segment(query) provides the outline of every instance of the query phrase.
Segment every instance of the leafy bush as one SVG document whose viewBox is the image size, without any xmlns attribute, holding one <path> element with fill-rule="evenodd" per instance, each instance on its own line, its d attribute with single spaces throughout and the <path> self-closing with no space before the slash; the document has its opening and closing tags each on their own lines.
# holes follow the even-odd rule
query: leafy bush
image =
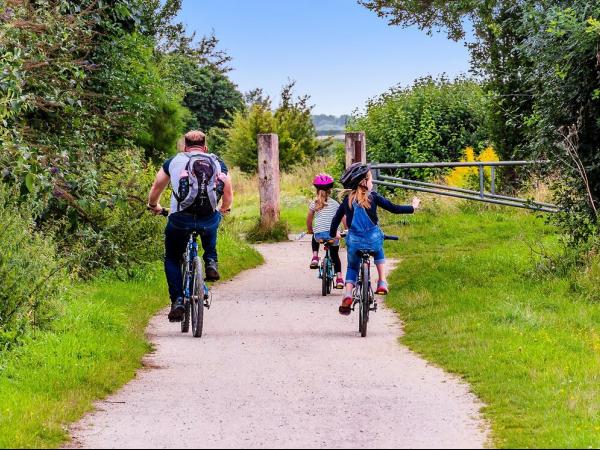
<svg viewBox="0 0 600 450">
<path fill-rule="evenodd" d="M 527 35 L 527 39 L 519 49 L 533 64 L 521 73 L 532 87 L 528 94 L 533 94 L 533 113 L 527 116 L 514 116 L 512 120 L 527 124 L 530 130 L 529 143 L 531 153 L 550 158 L 553 162 L 553 169 L 559 173 L 554 185 L 555 199 L 562 209 L 561 213 L 555 216 L 556 222 L 568 235 L 568 245 L 577 245 L 599 234 L 600 168 L 600 92 L 598 88 L 598 47 L 600 43 L 600 7 L 597 3 L 578 0 L 571 2 L 549 2 L 549 7 L 541 9 L 534 4 L 529 5 L 528 14 L 524 17 L 521 32 Z"/>
<path fill-rule="evenodd" d="M 0 230 L 0 352 L 14 343 L 32 327 L 43 327 L 57 314 L 60 300 L 64 294 L 66 275 L 62 261 L 58 258 L 55 246 L 51 239 L 33 231 L 34 225 L 30 215 L 16 207 L 0 184 L 0 222 L 3 226 Z"/>
<path fill-rule="evenodd" d="M 274 133 L 276 129 L 276 125 L 275 120 L 271 111 L 261 105 L 252 105 L 247 111 L 235 113 L 230 127 L 227 131 L 227 140 L 225 146 L 225 155 L 227 162 L 239 167 L 243 172 L 250 173 L 257 171 L 258 148 L 257 143 L 257 135 L 263 133 Z"/>
<path fill-rule="evenodd" d="M 457 167 L 450 172 L 446 178 L 446 183 L 450 186 L 465 188 L 469 188 L 479 190 L 480 188 L 479 169 L 476 167 Z M 488 147 L 476 157 L 473 147 L 467 147 L 464 152 L 464 157 L 460 160 L 463 162 L 488 162 L 499 161 L 499 157 L 492 147 Z M 484 179 L 486 188 L 489 189 L 491 184 L 491 168 L 487 166 L 484 170 Z"/>
<path fill-rule="evenodd" d="M 465 79 L 458 79 L 452 82 L 443 77 L 438 79 L 426 78 L 418 80 L 409 88 L 395 88 L 368 103 L 366 113 L 354 116 L 349 125 L 350 130 L 365 131 L 368 139 L 369 158 L 371 161 L 395 163 L 442 161 L 457 161 L 462 155 L 463 148 L 473 145 L 481 148 L 486 142 L 487 137 L 486 128 L 486 101 L 482 88 L 476 82 Z M 410 175 L 425 179 L 430 171 L 415 171 Z"/>
<path fill-rule="evenodd" d="M 281 103 L 275 112 L 271 112 L 270 101 L 258 101 L 254 103 L 245 111 L 239 111 L 235 113 L 230 127 L 227 131 L 227 138 L 224 146 L 225 156 L 230 163 L 241 168 L 243 172 L 252 173 L 257 171 L 258 156 L 257 135 L 263 133 L 277 133 L 279 137 L 279 147 L 280 167 L 285 170 L 301 164 L 313 158 L 321 148 L 310 115 L 312 107 L 308 105 L 309 98 L 305 96 L 293 100 L 293 82 L 283 88 L 281 96 Z"/>
<path fill-rule="evenodd" d="M 108 269 L 116 269 L 123 273 L 127 274 L 137 265 L 156 260 L 162 255 L 164 221 L 149 214 L 146 208 L 146 199 L 148 187 L 152 182 L 157 170 L 154 165 L 146 163 L 143 158 L 143 150 L 132 149 L 106 158 L 98 188 L 98 198 L 88 203 L 76 201 L 65 191 L 55 190 L 56 195 L 51 204 L 51 210 L 66 211 L 66 215 L 59 215 L 50 220 L 62 233 L 70 235 L 70 239 L 62 241 L 61 248 L 65 254 L 77 255 L 77 259 L 70 262 L 71 269 L 78 272 L 83 278 L 90 278 L 97 270 Z M 84 210 L 77 213 L 78 207 Z"/>
</svg>

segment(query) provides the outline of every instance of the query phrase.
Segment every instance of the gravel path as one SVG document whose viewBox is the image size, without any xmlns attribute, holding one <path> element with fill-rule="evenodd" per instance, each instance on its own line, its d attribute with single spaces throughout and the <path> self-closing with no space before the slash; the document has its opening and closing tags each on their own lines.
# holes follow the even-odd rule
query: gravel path
<svg viewBox="0 0 600 450">
<path fill-rule="evenodd" d="M 205 335 L 200 341 L 180 334 L 178 325 L 169 324 L 162 313 L 152 321 L 148 332 L 157 350 L 145 360 L 147 368 L 117 394 L 97 405 L 97 410 L 72 428 L 73 446 L 91 448 L 475 448 L 484 446 L 487 440 L 486 427 L 479 414 L 480 404 L 465 384 L 429 364 L 397 343 L 402 328 L 394 313 L 384 307 L 372 316 L 367 339 L 359 338 L 357 314 L 344 318 L 337 313 L 341 292 L 327 298 L 320 297 L 320 285 L 314 271 L 307 270 L 310 252 L 308 241 L 259 246 L 267 263 L 216 287 L 213 307 L 205 316 Z"/>
</svg>

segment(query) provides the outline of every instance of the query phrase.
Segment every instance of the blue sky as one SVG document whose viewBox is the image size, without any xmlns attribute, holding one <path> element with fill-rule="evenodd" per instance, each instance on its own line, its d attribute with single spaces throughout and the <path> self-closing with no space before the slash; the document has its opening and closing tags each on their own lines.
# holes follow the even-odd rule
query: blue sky
<svg viewBox="0 0 600 450">
<path fill-rule="evenodd" d="M 195 31 L 198 35 L 209 34 L 213 30 L 221 42 L 220 47 L 233 57 L 231 78 L 243 92 L 260 86 L 273 98 L 277 98 L 282 85 L 289 79 L 297 80 L 297 94 L 310 94 L 315 113 L 340 115 L 364 107 L 366 100 L 381 93 L 399 83 L 406 85 L 421 76 L 445 73 L 452 77 L 469 71 L 469 56 L 464 44 L 448 41 L 444 34 L 427 35 L 419 30 L 388 26 L 385 20 L 351 0 L 184 0 L 180 18 L 187 26 L 189 32 Z"/>
</svg>

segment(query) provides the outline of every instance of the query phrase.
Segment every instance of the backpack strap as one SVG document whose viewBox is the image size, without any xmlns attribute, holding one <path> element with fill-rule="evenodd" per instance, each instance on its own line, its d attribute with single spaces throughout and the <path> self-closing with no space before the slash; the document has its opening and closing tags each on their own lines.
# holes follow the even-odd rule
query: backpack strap
<svg viewBox="0 0 600 450">
<path fill-rule="evenodd" d="M 181 203 L 183 200 L 174 189 L 173 191 L 173 195 L 177 202 L 177 212 L 181 212 Z M 189 174 L 190 164 L 192 159 L 192 155 L 189 154 L 189 153 L 183 152 L 179 154 L 181 154 L 189 159 L 185 167 L 185 169 Z M 179 182 L 182 181 L 180 177 Z"/>
</svg>

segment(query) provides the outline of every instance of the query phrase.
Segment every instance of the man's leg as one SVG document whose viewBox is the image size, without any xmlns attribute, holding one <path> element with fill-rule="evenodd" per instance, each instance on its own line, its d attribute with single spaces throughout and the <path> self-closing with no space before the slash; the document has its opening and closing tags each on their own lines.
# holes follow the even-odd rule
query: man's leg
<svg viewBox="0 0 600 450">
<path fill-rule="evenodd" d="M 221 215 L 217 213 L 215 216 L 201 226 L 201 241 L 204 252 L 203 257 L 205 264 L 206 277 L 207 281 L 217 281 L 221 278 L 218 269 L 217 237 L 218 228 L 221 221 Z"/>
<path fill-rule="evenodd" d="M 183 280 L 181 270 L 181 262 L 189 237 L 190 232 L 186 227 L 185 220 L 179 217 L 171 216 L 165 232 L 165 272 L 169 289 L 169 293 L 172 305 L 171 312 L 168 319 L 177 321 L 181 319 L 185 310 L 183 304 Z"/>
</svg>

